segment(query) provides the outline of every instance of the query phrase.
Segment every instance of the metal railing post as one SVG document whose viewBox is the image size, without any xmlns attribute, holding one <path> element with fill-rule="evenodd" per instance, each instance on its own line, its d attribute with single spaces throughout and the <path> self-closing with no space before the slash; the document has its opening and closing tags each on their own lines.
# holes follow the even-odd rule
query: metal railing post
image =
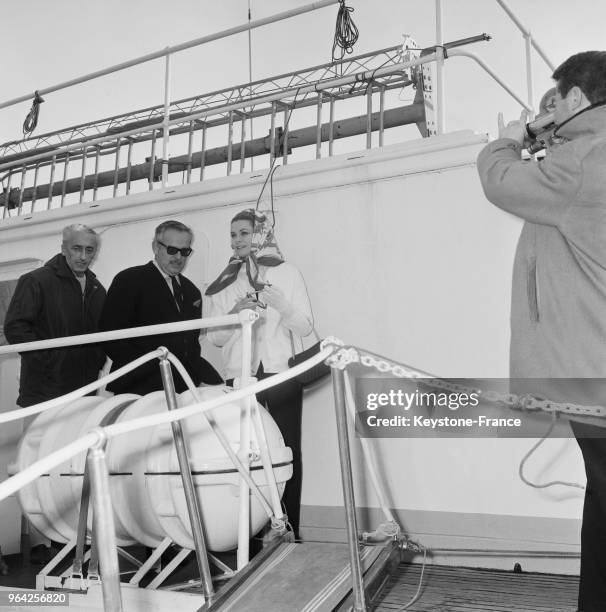
<svg viewBox="0 0 606 612">
<path fill-rule="evenodd" d="M 443 17 L 442 0 L 435 0 L 436 24 L 436 118 L 436 130 L 438 135 L 443 134 L 445 129 L 444 97 L 444 53 L 442 23 Z"/>
<path fill-rule="evenodd" d="M 105 612 L 123 612 L 121 596 L 118 557 L 113 513 L 109 487 L 109 477 L 103 448 L 105 441 L 104 434 L 97 445 L 91 448 L 88 454 L 87 460 L 90 473 L 94 518 L 93 522 L 94 536 L 98 546 L 101 575 L 101 581 Z"/>
<path fill-rule="evenodd" d="M 165 58 L 165 72 L 164 95 L 163 131 L 162 171 L 162 186 L 164 189 L 167 185 L 168 179 L 169 136 L 170 134 L 170 73 L 171 64 L 170 66 L 171 55 L 167 46 Z"/>
<path fill-rule="evenodd" d="M 534 108 L 533 96 L 534 97 L 533 91 L 532 74 L 532 59 L 531 55 L 532 45 L 532 34 L 529 32 L 524 35 L 525 44 L 526 66 L 527 95 L 527 101 L 530 107 Z M 534 110 L 527 116 L 531 121 L 535 116 Z"/>
<path fill-rule="evenodd" d="M 352 470 L 345 398 L 345 379 L 343 370 L 332 368 L 332 378 L 336 417 L 340 464 L 341 476 L 344 498 L 351 574 L 353 589 L 353 611 L 358 612 L 365 612 L 366 608 L 363 579 L 358 546 L 358 534 L 353 483 Z"/>
<path fill-rule="evenodd" d="M 196 555 L 200 572 L 200 576 L 206 602 L 210 605 L 214 592 L 207 554 L 206 542 L 202 526 L 202 515 L 199 500 L 196 494 L 192 476 L 190 463 L 181 421 L 172 421 L 171 424 L 177 457 L 179 464 L 188 513 L 191 525 Z M 159 361 L 161 376 L 169 411 L 176 410 L 178 406 L 170 363 L 166 357 L 167 350 L 165 354 Z"/>
<path fill-rule="evenodd" d="M 239 491 L 240 499 L 238 533 L 237 570 L 241 569 L 249 562 L 250 512 L 250 489 L 247 482 L 241 477 Z M 240 440 L 239 457 L 245 469 L 249 472 L 250 464 L 251 411 L 251 404 L 252 398 L 246 397 L 242 403 L 243 409 L 240 414 Z M 252 357 L 252 327 L 253 321 L 243 319 L 241 323 L 242 327 L 242 354 L 241 358 L 242 372 L 240 385 L 242 389 L 250 383 L 250 372 Z"/>
<path fill-rule="evenodd" d="M 7 185 L 4 191 L 4 195 L 3 218 L 10 217 L 10 195 L 12 175 L 14 173 L 10 169 L 7 175 Z"/>
</svg>

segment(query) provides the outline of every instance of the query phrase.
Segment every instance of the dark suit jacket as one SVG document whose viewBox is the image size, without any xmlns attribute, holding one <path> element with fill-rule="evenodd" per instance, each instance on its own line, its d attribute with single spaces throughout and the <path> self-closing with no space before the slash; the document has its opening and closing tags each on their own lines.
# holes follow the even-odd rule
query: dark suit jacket
<svg viewBox="0 0 606 612">
<path fill-rule="evenodd" d="M 108 291 L 99 326 L 104 331 L 201 318 L 202 308 L 201 293 L 193 283 L 183 276 L 178 275 L 185 301 L 183 311 L 179 312 L 173 295 L 166 281 L 153 262 L 126 269 L 117 274 Z M 199 330 L 188 331 L 108 342 L 104 345 L 107 355 L 113 360 L 112 371 L 161 346 L 165 346 L 181 360 L 196 385 L 201 383 L 220 384 L 224 381 L 210 364 L 200 356 Z M 154 360 L 138 368 L 131 373 L 109 384 L 107 388 L 115 393 L 132 393 L 143 394 L 163 389 L 158 362 Z M 173 375 L 177 392 L 185 390 L 185 385 L 173 367 Z"/>
</svg>

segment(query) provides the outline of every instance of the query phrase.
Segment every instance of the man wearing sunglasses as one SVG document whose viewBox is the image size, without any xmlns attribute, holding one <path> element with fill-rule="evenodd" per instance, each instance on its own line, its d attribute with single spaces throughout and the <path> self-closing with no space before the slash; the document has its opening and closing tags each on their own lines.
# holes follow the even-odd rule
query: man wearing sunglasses
<svg viewBox="0 0 606 612">
<path fill-rule="evenodd" d="M 109 289 L 100 324 L 102 330 L 111 330 L 196 319 L 201 317 L 202 304 L 200 290 L 182 273 L 192 252 L 193 232 L 189 227 L 177 221 L 171 220 L 161 224 L 156 228 L 152 245 L 154 259 L 146 264 L 126 269 L 116 275 Z M 200 355 L 199 330 L 181 332 L 127 339 L 106 343 L 105 348 L 108 355 L 112 360 L 112 371 L 163 345 L 182 362 L 195 383 L 219 384 L 223 382 L 216 370 Z M 116 393 L 134 393 L 143 394 L 163 389 L 158 363 L 154 360 L 108 385 L 108 389 Z M 186 387 L 179 375 L 173 370 L 176 392 L 184 391 Z"/>
</svg>

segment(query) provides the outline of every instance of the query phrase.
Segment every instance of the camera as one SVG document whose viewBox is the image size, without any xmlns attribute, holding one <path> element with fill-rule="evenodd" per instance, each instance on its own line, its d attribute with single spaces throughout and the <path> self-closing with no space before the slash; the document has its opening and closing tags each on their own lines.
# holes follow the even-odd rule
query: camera
<svg viewBox="0 0 606 612">
<path fill-rule="evenodd" d="M 551 144 L 554 131 L 556 127 L 553 113 L 547 113 L 526 124 L 526 130 L 527 134 L 524 140 L 523 145 L 529 153 L 533 154 L 546 148 Z"/>
</svg>

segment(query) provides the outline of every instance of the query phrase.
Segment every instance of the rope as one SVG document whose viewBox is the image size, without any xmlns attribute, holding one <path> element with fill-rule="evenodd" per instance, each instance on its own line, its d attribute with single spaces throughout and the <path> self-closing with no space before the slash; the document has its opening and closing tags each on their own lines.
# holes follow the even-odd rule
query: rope
<svg viewBox="0 0 606 612">
<path fill-rule="evenodd" d="M 23 123 L 23 131 L 24 137 L 28 136 L 34 131 L 37 126 L 39 113 L 39 109 L 40 105 L 44 100 L 39 94 L 36 90 L 35 93 L 31 108 Z"/>
<path fill-rule="evenodd" d="M 343 59 L 346 53 L 352 54 L 354 44 L 358 41 L 359 32 L 350 15 L 354 12 L 354 8 L 345 6 L 345 0 L 340 0 L 340 4 L 337 16 L 332 52 L 332 57 L 333 61 Z M 340 57 L 337 57 L 337 47 L 340 48 Z"/>
</svg>

